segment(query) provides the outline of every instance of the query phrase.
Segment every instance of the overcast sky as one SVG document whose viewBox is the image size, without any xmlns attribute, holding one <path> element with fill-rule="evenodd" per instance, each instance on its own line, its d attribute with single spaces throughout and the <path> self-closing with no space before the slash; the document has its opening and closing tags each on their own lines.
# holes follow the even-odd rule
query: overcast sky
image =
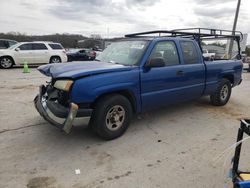
<svg viewBox="0 0 250 188">
<path fill-rule="evenodd" d="M 0 32 L 6 32 L 15 31 L 30 34 L 72 33 L 81 34 L 88 36 L 91 34 L 100 34 L 104 37 L 122 36 L 127 33 L 159 29 L 171 29 L 189 27 L 205 27 L 227 29 L 232 29 L 237 0 L 0 0 Z M 245 33 L 250 33 L 250 0 L 242 0 L 237 29 Z M 247 40 L 250 41 L 250 35 Z"/>
</svg>

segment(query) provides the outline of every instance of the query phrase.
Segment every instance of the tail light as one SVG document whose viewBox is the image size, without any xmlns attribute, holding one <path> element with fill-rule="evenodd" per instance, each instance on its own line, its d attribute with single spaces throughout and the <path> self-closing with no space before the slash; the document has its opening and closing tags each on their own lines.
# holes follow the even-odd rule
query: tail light
<svg viewBox="0 0 250 188">
<path fill-rule="evenodd" d="M 96 52 L 95 51 L 91 51 L 90 55 L 91 53 L 91 56 L 96 56 Z"/>
</svg>

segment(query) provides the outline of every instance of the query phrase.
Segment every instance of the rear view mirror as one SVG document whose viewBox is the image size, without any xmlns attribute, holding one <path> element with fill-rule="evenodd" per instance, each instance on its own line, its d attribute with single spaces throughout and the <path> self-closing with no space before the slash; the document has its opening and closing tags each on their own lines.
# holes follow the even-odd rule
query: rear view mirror
<svg viewBox="0 0 250 188">
<path fill-rule="evenodd" d="M 157 67 L 164 67 L 165 65 L 164 59 L 162 58 L 153 58 L 151 59 L 150 59 L 146 65 L 144 66 L 148 68 Z"/>
<path fill-rule="evenodd" d="M 16 48 L 15 51 L 20 51 L 20 48 Z"/>
</svg>

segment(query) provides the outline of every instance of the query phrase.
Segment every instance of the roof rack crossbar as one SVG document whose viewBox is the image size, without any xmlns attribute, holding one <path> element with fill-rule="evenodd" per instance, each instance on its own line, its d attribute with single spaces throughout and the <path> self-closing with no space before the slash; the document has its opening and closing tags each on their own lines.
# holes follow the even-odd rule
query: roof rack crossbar
<svg viewBox="0 0 250 188">
<path fill-rule="evenodd" d="M 186 29 L 166 30 L 158 30 L 145 32 L 129 34 L 125 35 L 125 37 L 149 37 L 153 37 L 148 35 L 157 34 L 158 34 L 159 37 L 190 37 L 197 38 L 197 36 L 200 40 L 211 37 L 210 38 L 210 39 L 215 38 L 231 38 L 237 40 L 242 40 L 243 36 L 243 34 L 239 31 L 235 31 L 235 32 L 228 30 L 213 29 L 203 28 L 186 28 Z M 160 34 L 169 34 L 167 35 L 162 35 Z"/>
<path fill-rule="evenodd" d="M 198 31 L 198 33 L 202 33 L 202 31 L 207 32 L 208 32 L 213 35 L 224 35 L 228 36 L 232 35 L 230 36 L 240 35 L 242 38 L 242 33 L 239 31 L 233 31 L 229 30 L 217 29 L 201 28 L 185 28 L 183 29 L 176 29 L 171 31 L 175 31 Z"/>
</svg>

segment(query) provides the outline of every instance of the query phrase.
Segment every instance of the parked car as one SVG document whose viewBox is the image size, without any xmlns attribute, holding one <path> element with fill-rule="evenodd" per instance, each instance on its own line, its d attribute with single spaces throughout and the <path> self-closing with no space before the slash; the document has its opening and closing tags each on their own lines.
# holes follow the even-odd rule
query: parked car
<svg viewBox="0 0 250 188">
<path fill-rule="evenodd" d="M 57 43 L 49 42 L 22 42 L 14 45 L 7 49 L 4 49 L 0 50 L 0 67 L 5 69 L 9 69 L 10 68 L 14 65 L 20 65 L 25 63 L 26 62 L 29 64 L 35 64 L 54 63 L 67 62 L 67 58 L 66 53 L 64 49 L 61 44 Z"/>
<path fill-rule="evenodd" d="M 6 49 L 18 43 L 17 41 L 6 39 L 0 39 L 0 49 Z"/>
<path fill-rule="evenodd" d="M 250 57 L 245 55 L 242 57 L 243 64 L 243 68 L 249 72 L 250 72 Z"/>
<path fill-rule="evenodd" d="M 210 52 L 206 49 L 203 49 L 203 56 L 205 59 L 206 60 L 210 61 L 208 60 L 214 60 L 215 56 L 215 53 L 208 53 Z"/>
<path fill-rule="evenodd" d="M 96 56 L 96 57 L 100 54 L 101 54 L 103 50 L 101 48 L 95 47 L 91 49 L 95 52 Z"/>
<path fill-rule="evenodd" d="M 230 97 L 232 88 L 241 83 L 242 65 L 241 60 L 222 60 L 209 63 L 203 60 L 201 49 L 196 41 L 192 38 L 170 37 L 146 37 L 142 38 L 138 33 L 133 35 L 127 35 L 128 39 L 113 43 L 106 48 L 95 61 L 88 61 L 84 63 L 76 62 L 69 64 L 55 64 L 41 66 L 37 69 L 44 75 L 51 77 L 51 81 L 49 84 L 40 86 L 40 91 L 34 100 L 35 106 L 38 112 L 48 121 L 69 133 L 73 125 L 75 125 L 79 122 L 89 124 L 98 135 L 107 140 L 113 139 L 122 135 L 128 127 L 133 114 L 149 111 L 172 104 L 195 99 L 205 96 L 210 96 L 211 103 L 216 106 L 223 106 L 228 102 Z M 191 33 L 190 36 L 199 35 Z M 179 32 L 174 32 L 175 37 Z M 169 30 L 165 33 L 171 33 Z"/>
<path fill-rule="evenodd" d="M 79 61 L 94 60 L 96 56 L 96 55 L 95 51 L 88 49 L 74 49 L 76 50 L 72 50 L 66 53 L 68 58 L 68 61 Z"/>
</svg>

